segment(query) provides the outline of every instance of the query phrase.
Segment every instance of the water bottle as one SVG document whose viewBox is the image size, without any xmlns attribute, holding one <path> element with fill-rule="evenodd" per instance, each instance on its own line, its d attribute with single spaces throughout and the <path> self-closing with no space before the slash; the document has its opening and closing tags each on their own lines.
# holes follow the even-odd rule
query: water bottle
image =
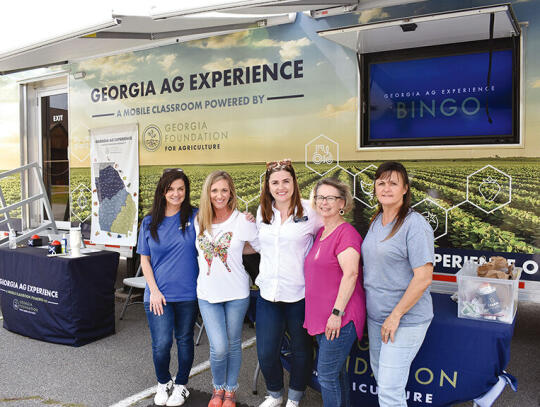
<svg viewBox="0 0 540 407">
<path fill-rule="evenodd" d="M 484 306 L 488 313 L 495 315 L 501 313 L 502 309 L 499 297 L 498 297 L 496 289 L 488 283 L 483 283 L 478 290 L 481 299 L 484 304 Z"/>
<path fill-rule="evenodd" d="M 61 252 L 64 254 L 68 253 L 67 252 L 67 240 L 65 232 L 62 236 L 61 243 Z"/>
<path fill-rule="evenodd" d="M 9 234 L 9 248 L 12 249 L 16 249 L 17 247 L 16 235 L 16 231 L 14 229 L 10 229 Z"/>
</svg>

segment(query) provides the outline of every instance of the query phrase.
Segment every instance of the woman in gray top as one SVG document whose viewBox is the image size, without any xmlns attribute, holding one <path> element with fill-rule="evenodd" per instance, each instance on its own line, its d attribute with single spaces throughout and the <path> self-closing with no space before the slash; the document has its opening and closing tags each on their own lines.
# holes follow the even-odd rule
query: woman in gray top
<svg viewBox="0 0 540 407">
<path fill-rule="evenodd" d="M 434 243 L 433 230 L 424 217 L 410 208 L 411 198 L 408 175 L 403 165 L 396 162 L 385 162 L 379 166 L 375 174 L 374 191 L 379 203 L 378 209 L 372 219 L 371 224 L 362 246 L 362 256 L 364 260 L 364 283 L 366 298 L 371 367 L 378 385 L 379 406 L 407 407 L 405 389 L 411 364 L 421 345 L 433 316 L 432 302 L 429 290 L 432 279 L 434 259 Z"/>
</svg>

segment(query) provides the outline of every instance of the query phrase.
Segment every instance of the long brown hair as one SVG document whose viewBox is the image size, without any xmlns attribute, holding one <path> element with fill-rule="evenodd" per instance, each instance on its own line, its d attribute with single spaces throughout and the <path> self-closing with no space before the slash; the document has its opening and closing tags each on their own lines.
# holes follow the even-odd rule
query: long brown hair
<svg viewBox="0 0 540 407">
<path fill-rule="evenodd" d="M 299 218 L 303 218 L 303 209 L 301 201 L 301 196 L 295 172 L 290 160 L 283 160 L 283 161 L 267 163 L 267 167 L 265 175 L 265 178 L 260 199 L 262 221 L 267 224 L 271 223 L 273 216 L 273 212 L 272 207 L 274 200 L 270 192 L 269 185 L 269 181 L 271 174 L 280 171 L 287 171 L 292 176 L 293 182 L 293 195 L 292 195 L 288 211 L 288 215 L 294 214 Z"/>
<path fill-rule="evenodd" d="M 223 179 L 227 181 L 229 187 L 230 197 L 227 205 L 230 210 L 233 211 L 237 208 L 237 199 L 234 185 L 231 175 L 224 171 L 218 170 L 208 175 L 204 183 L 201 193 L 199 209 L 197 216 L 200 230 L 199 234 L 202 235 L 206 229 L 207 230 L 211 231 L 212 223 L 215 213 L 211 203 L 210 194 L 212 185 L 217 182 Z"/>
<path fill-rule="evenodd" d="M 376 181 L 381 178 L 389 178 L 393 172 L 397 173 L 401 178 L 407 188 L 406 192 L 403 196 L 403 201 L 396 216 L 396 221 L 389 234 L 384 240 L 389 239 L 396 234 L 404 222 L 411 209 L 411 194 L 409 178 L 406 169 L 401 163 L 393 161 L 388 161 L 381 164 L 377 169 L 375 173 L 374 180 L 373 193 L 375 196 L 375 189 Z M 377 209 L 370 222 L 370 227 L 373 222 L 383 211 L 382 205 L 379 202 Z"/>
<path fill-rule="evenodd" d="M 179 213 L 181 228 L 184 233 L 188 222 L 193 212 L 193 207 L 190 202 L 190 184 L 189 179 L 183 171 L 176 169 L 171 170 L 166 170 L 162 175 L 157 184 L 154 196 L 153 204 L 149 214 L 151 218 L 149 229 L 152 237 L 156 242 L 160 242 L 157 231 L 159 226 L 165 217 L 166 201 L 165 194 L 171 185 L 175 180 L 180 179 L 184 181 L 185 189 L 185 196 L 183 201 L 181 204 Z"/>
</svg>

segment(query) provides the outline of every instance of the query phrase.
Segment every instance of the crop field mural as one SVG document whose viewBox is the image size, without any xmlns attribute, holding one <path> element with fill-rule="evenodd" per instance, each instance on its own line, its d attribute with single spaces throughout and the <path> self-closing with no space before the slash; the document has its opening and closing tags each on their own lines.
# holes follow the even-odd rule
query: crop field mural
<svg viewBox="0 0 540 407">
<path fill-rule="evenodd" d="M 4 200 L 5 200 L 7 205 L 14 203 L 21 200 L 21 189 L 20 176 L 16 175 L 12 175 L 5 178 L 0 179 L 0 186 Z M 21 209 L 20 207 L 12 211 L 10 211 L 9 216 L 12 218 L 21 218 Z M 4 219 L 4 217 L 0 215 L 0 221 Z"/>
<path fill-rule="evenodd" d="M 413 204 L 416 210 L 424 215 L 434 229 L 437 246 L 490 251 L 540 253 L 540 159 L 503 159 L 497 158 L 495 167 L 490 160 L 416 161 L 404 161 L 411 178 Z M 355 197 L 355 208 L 347 217 L 356 227 L 362 235 L 366 234 L 370 219 L 376 207 L 376 201 L 373 195 L 373 175 L 379 162 L 346 161 L 318 173 L 301 162 L 294 163 L 303 198 L 308 199 L 312 188 L 322 174 L 339 178 L 350 185 Z M 192 203 L 197 207 L 204 178 L 213 170 L 220 169 L 228 171 L 234 179 L 240 209 L 255 212 L 259 203 L 261 182 L 265 169 L 264 164 L 239 164 L 235 165 L 189 165 L 181 167 L 190 178 Z M 71 168 L 70 180 L 72 221 L 89 221 L 91 214 L 90 168 Z M 144 166 L 140 168 L 139 220 L 149 211 L 157 182 L 164 169 L 171 166 Z"/>
</svg>

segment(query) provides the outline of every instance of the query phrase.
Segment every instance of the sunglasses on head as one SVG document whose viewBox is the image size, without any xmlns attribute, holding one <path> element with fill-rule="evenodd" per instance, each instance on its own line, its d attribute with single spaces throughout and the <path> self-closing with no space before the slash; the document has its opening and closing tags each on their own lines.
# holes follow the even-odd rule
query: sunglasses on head
<svg viewBox="0 0 540 407">
<path fill-rule="evenodd" d="M 167 168 L 163 170 L 163 174 L 171 172 L 183 172 L 182 168 Z"/>
<path fill-rule="evenodd" d="M 266 164 L 266 170 L 268 171 L 276 169 L 280 169 L 286 167 L 291 167 L 291 160 L 289 159 L 284 159 L 284 160 L 268 162 Z"/>
</svg>

